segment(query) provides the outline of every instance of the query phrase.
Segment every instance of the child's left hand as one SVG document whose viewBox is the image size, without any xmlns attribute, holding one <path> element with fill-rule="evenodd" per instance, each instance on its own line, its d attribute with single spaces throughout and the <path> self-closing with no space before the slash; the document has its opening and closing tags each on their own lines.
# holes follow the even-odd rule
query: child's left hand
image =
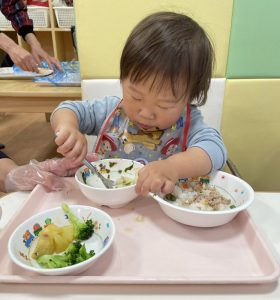
<svg viewBox="0 0 280 300">
<path fill-rule="evenodd" d="M 157 161 L 151 162 L 140 170 L 138 174 L 138 178 L 136 186 L 136 192 L 142 195 L 146 195 L 150 192 L 157 193 L 163 192 L 161 193 L 167 194 L 172 192 L 175 186 L 175 184 L 178 180 L 178 174 L 171 164 L 168 160 Z"/>
</svg>

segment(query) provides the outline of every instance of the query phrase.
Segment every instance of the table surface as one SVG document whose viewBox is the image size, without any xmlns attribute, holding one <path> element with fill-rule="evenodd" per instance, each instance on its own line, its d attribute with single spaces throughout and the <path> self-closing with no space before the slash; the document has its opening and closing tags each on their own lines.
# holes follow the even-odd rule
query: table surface
<svg viewBox="0 0 280 300">
<path fill-rule="evenodd" d="M 0 112 L 16 113 L 29 112 L 37 112 L 48 113 L 52 112 L 55 107 L 63 100 L 77 100 L 81 99 L 81 87 L 66 87 L 46 86 L 42 86 L 30 80 L 0 80 Z"/>
<path fill-rule="evenodd" d="M 189 298 L 204 299 L 280 299 L 280 280 L 278 282 L 260 285 L 161 285 L 79 285 L 46 285 L 0 284 L 0 299 L 20 299 L 49 299 L 55 297 L 59 297 L 59 299 L 93 299 L 94 294 L 99 299 L 137 299 L 142 298 L 151 299 L 185 299 L 187 294 Z M 256 193 L 256 199 L 248 210 L 252 218 L 255 222 L 278 260 L 280 256 L 280 237 L 279 233 L 280 223 L 280 193 Z M 8 195 L 0 199 L 0 204 L 2 208 L 3 212 L 0 222 L 0 230 L 2 230 L 15 210 L 19 202 L 24 200 L 29 194 L 25 192 L 17 192 Z"/>
<path fill-rule="evenodd" d="M 81 87 L 67 87 L 45 86 L 41 86 L 37 83 L 36 83 L 31 80 L 0 80 L 0 96 L 12 97 L 17 96 L 21 96 L 21 97 L 25 96 L 36 97 L 39 95 L 43 97 L 54 96 L 60 97 L 61 95 L 63 96 L 66 92 L 70 96 L 77 97 L 81 97 Z"/>
</svg>

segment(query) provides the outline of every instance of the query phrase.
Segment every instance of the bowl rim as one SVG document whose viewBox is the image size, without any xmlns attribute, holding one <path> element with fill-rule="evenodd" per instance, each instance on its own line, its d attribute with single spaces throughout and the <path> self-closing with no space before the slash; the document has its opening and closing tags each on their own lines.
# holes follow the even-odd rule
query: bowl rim
<svg viewBox="0 0 280 300">
<path fill-rule="evenodd" d="M 224 174 L 240 182 L 244 185 L 245 185 L 247 189 L 249 194 L 248 197 L 248 201 L 234 208 L 229 210 L 211 211 L 200 210 L 196 210 L 175 205 L 163 199 L 158 195 L 153 193 L 149 193 L 150 196 L 160 204 L 162 204 L 165 206 L 181 211 L 195 214 L 200 215 L 220 215 L 231 214 L 239 212 L 247 208 L 253 202 L 254 198 L 254 191 L 253 189 L 247 182 L 240 178 L 229 173 L 222 171 L 218 171 L 212 174 L 215 175 L 219 174 L 223 175 Z"/>
<path fill-rule="evenodd" d="M 79 167 L 75 173 L 75 179 L 77 183 L 92 190 L 101 191 L 118 191 L 127 190 L 131 188 L 136 186 L 136 183 L 126 186 L 122 187 L 114 188 L 109 189 L 105 187 L 104 188 L 91 186 L 80 181 L 78 177 L 78 175 L 81 169 L 87 166 L 84 165 L 80 167 Z M 94 161 L 91 161 L 91 163 L 95 163 L 103 161 L 114 161 L 114 160 L 118 161 L 122 160 L 134 162 L 140 165 L 142 165 L 143 168 L 144 166 L 144 165 L 137 161 L 131 159 L 119 158 L 109 158 L 105 159 L 102 159 Z"/>
<path fill-rule="evenodd" d="M 14 263 L 24 269 L 38 273 L 44 274 L 59 273 L 60 269 L 62 274 L 65 271 L 71 273 L 71 271 L 75 271 L 76 269 L 83 268 L 83 266 L 88 265 L 91 261 L 96 260 L 106 251 L 109 249 L 114 240 L 116 231 L 116 227 L 114 222 L 112 218 L 109 214 L 98 208 L 92 206 L 80 205 L 73 204 L 68 206 L 71 208 L 75 207 L 80 208 L 93 209 L 98 211 L 106 217 L 110 222 L 112 234 L 111 238 L 101 250 L 100 252 L 96 254 L 92 257 L 84 261 L 77 264 L 61 268 L 54 268 L 50 269 L 44 268 L 38 268 L 33 266 L 29 266 L 23 263 L 14 256 L 12 248 L 13 246 L 13 240 L 16 234 L 21 228 L 26 226 L 31 220 L 35 218 L 40 217 L 44 214 L 54 212 L 52 211 L 63 210 L 59 207 L 52 208 L 36 214 L 27 219 L 23 222 L 17 226 L 11 235 L 8 241 L 8 250 L 9 256 Z"/>
</svg>

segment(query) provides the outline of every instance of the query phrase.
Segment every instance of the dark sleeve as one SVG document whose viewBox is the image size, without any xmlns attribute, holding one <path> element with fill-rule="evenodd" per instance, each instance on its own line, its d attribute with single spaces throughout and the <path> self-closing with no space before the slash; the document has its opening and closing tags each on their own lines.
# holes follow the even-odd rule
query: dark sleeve
<svg viewBox="0 0 280 300">
<path fill-rule="evenodd" d="M 13 27 L 17 32 L 20 35 L 24 38 L 26 34 L 31 33 L 33 33 L 33 23 L 32 19 L 30 19 L 28 15 L 26 5 L 22 2 L 24 1 L 12 0 L 2 0 L 1 11 L 9 21 L 11 21 Z"/>
<path fill-rule="evenodd" d="M 5 158 L 9 158 L 4 152 L 0 151 L 0 159 Z"/>
</svg>

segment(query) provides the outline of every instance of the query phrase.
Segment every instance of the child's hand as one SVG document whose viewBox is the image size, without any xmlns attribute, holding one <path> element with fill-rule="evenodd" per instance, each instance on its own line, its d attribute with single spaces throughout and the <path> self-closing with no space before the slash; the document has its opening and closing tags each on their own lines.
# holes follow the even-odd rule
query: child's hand
<svg viewBox="0 0 280 300">
<path fill-rule="evenodd" d="M 150 163 L 141 169 L 139 170 L 137 183 L 136 186 L 136 192 L 142 195 L 146 195 L 150 192 L 157 193 L 163 192 L 161 193 L 167 194 L 172 192 L 175 186 L 175 183 L 179 180 L 176 170 L 172 168 L 172 164 L 167 160 L 162 160 L 160 161 L 155 161 Z"/>
<path fill-rule="evenodd" d="M 56 134 L 55 142 L 58 146 L 57 152 L 61 154 L 65 157 L 72 160 L 77 163 L 82 161 L 86 156 L 87 152 L 87 141 L 85 137 L 77 128 L 68 126 L 67 128 L 64 127 L 59 129 L 59 130 Z"/>
</svg>

